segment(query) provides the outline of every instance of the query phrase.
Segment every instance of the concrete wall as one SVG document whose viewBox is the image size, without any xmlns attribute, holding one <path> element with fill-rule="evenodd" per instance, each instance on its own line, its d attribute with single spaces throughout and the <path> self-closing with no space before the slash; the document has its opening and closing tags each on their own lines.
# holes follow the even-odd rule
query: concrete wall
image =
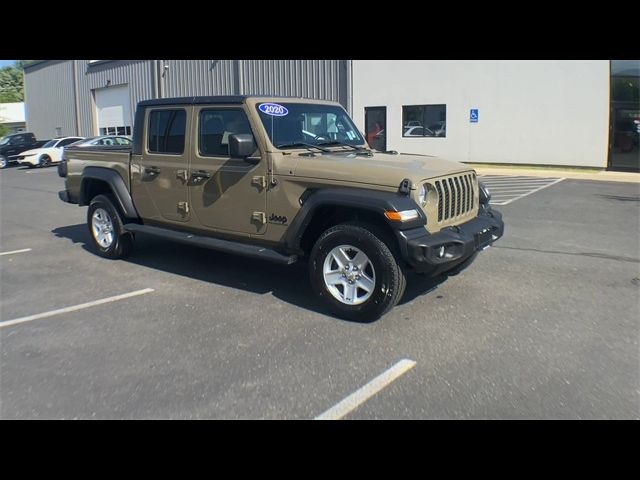
<svg viewBox="0 0 640 480">
<path fill-rule="evenodd" d="M 609 61 L 358 61 L 353 61 L 353 115 L 360 129 L 364 132 L 364 106 L 387 106 L 387 148 L 400 151 L 431 154 L 458 161 L 470 162 L 538 164 L 607 167 L 609 120 Z M 402 105 L 447 104 L 447 138 L 402 138 Z M 470 108 L 479 108 L 479 123 L 469 123 Z"/>
</svg>

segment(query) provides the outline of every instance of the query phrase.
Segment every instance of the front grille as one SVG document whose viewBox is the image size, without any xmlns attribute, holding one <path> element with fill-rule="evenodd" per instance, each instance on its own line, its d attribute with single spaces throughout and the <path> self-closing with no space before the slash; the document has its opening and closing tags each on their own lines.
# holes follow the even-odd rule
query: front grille
<svg viewBox="0 0 640 480">
<path fill-rule="evenodd" d="M 475 178 L 474 174 L 470 173 L 455 176 L 435 181 L 435 187 L 438 198 L 438 223 L 443 222 L 465 216 L 469 212 L 474 208 L 474 201 L 475 193 L 474 188 L 475 182 Z"/>
</svg>

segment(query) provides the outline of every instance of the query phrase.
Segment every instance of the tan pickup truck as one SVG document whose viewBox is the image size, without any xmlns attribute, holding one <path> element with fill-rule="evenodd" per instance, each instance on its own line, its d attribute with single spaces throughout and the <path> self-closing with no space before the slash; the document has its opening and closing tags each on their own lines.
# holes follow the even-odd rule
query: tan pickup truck
<svg viewBox="0 0 640 480">
<path fill-rule="evenodd" d="M 372 150 L 341 105 L 333 102 L 294 98 L 229 96 L 162 99 L 139 102 L 136 112 L 132 147 L 67 148 L 59 174 L 66 178 L 66 188 L 58 194 L 63 201 L 88 207 L 87 224 L 98 255 L 121 259 L 130 253 L 136 234 L 150 234 L 193 245 L 287 264 L 307 259 L 313 288 L 333 313 L 341 317 L 361 321 L 375 320 L 394 306 L 403 294 L 409 269 L 433 275 L 460 271 L 471 263 L 479 252 L 503 235 L 502 215 L 489 206 L 489 195 L 469 166 L 429 156 Z"/>
</svg>

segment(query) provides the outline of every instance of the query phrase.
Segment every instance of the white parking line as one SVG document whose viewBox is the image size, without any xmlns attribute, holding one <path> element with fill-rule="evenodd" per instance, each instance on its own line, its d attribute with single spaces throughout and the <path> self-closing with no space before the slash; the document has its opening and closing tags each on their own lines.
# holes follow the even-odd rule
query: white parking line
<svg viewBox="0 0 640 480">
<path fill-rule="evenodd" d="M 507 205 L 512 202 L 518 199 L 520 199 L 537 192 L 541 190 L 556 184 L 564 180 L 566 178 L 560 178 L 546 185 L 540 187 L 536 189 L 518 197 L 511 200 L 509 200 L 503 205 Z"/>
<path fill-rule="evenodd" d="M 338 420 L 357 408 L 363 403 L 401 376 L 416 365 L 415 361 L 407 359 L 403 359 L 340 402 L 315 418 L 315 420 Z"/>
<path fill-rule="evenodd" d="M 13 254 L 22 253 L 26 252 L 31 251 L 31 248 L 25 248 L 27 249 L 23 249 L 12 251 L 4 252 L 0 253 L 0 256 L 9 255 Z"/>
<path fill-rule="evenodd" d="M 546 184 L 557 179 L 552 179 L 550 180 L 535 182 L 524 181 L 516 182 L 482 182 L 488 186 L 494 186 L 498 187 L 509 186 L 518 186 L 527 185 L 534 186 Z"/>
<path fill-rule="evenodd" d="M 50 311 L 38 314 L 5 321 L 0 321 L 0 328 L 27 322 L 60 314 L 72 312 L 83 309 L 99 305 L 129 298 L 153 292 L 155 290 L 151 288 L 148 288 L 139 290 L 94 301 L 72 306 Z"/>
<path fill-rule="evenodd" d="M 516 176 L 479 176 L 479 180 L 488 187 L 491 193 L 491 204 L 501 206 L 507 205 L 511 203 L 562 181 L 565 178 L 536 177 Z"/>
</svg>

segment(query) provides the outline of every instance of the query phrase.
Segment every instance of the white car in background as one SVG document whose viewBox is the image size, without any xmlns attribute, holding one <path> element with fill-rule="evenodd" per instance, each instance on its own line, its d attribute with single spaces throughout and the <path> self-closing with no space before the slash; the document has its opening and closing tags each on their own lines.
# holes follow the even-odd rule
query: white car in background
<svg viewBox="0 0 640 480">
<path fill-rule="evenodd" d="M 437 135 L 433 131 L 426 127 L 418 126 L 412 126 L 410 127 L 406 127 L 403 133 L 403 137 L 433 137 Z"/>
<path fill-rule="evenodd" d="M 41 147 L 23 152 L 11 158 L 11 159 L 16 161 L 31 168 L 36 166 L 45 167 L 61 161 L 63 149 L 66 146 L 83 139 L 83 137 L 62 137 L 53 139 L 48 142 Z"/>
<path fill-rule="evenodd" d="M 132 146 L 132 141 L 129 137 L 125 136 L 103 135 L 101 136 L 91 137 L 83 139 L 72 144 L 74 148 L 75 147 L 103 146 Z"/>
</svg>

